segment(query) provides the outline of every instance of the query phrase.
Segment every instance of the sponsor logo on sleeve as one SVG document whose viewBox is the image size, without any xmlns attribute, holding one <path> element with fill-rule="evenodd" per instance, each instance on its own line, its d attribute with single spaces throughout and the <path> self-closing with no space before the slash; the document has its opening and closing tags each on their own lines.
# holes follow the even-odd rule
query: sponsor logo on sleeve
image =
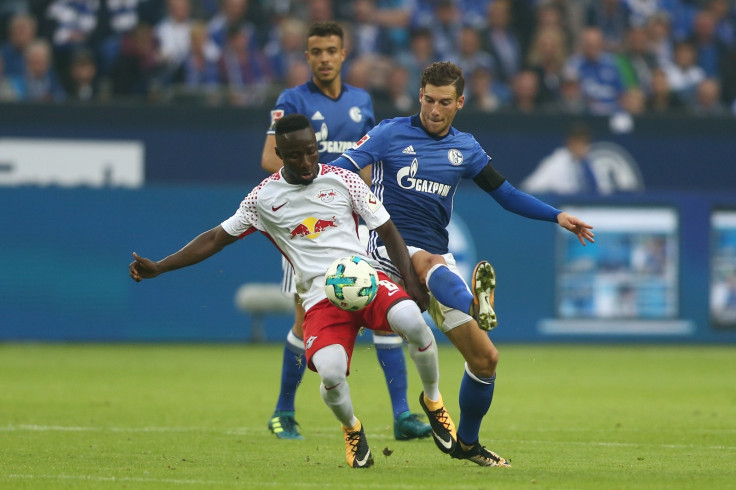
<svg viewBox="0 0 736 490">
<path fill-rule="evenodd" d="M 284 116 L 284 110 L 272 110 L 271 113 L 271 123 L 273 124 Z"/>
</svg>

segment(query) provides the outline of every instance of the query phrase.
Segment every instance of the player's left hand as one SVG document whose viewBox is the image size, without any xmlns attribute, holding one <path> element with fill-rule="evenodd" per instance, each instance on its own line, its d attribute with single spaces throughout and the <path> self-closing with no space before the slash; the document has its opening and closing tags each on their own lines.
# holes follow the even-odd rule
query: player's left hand
<svg viewBox="0 0 736 490">
<path fill-rule="evenodd" d="M 594 233 L 590 230 L 594 227 L 586 223 L 576 217 L 565 212 L 561 212 L 557 217 L 558 224 L 569 231 L 576 235 L 583 246 L 586 246 L 586 240 L 594 244 Z"/>
</svg>

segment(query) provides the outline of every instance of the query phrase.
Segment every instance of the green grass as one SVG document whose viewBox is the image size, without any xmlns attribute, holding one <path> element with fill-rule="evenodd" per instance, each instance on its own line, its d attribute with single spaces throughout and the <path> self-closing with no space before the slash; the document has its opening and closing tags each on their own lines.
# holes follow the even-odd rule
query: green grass
<svg viewBox="0 0 736 490">
<path fill-rule="evenodd" d="M 393 441 L 389 401 L 382 375 L 369 344 L 358 344 L 350 380 L 356 412 L 363 422 L 377 463 L 369 470 L 352 470 L 346 465 L 340 427 L 319 396 L 317 374 L 308 372 L 297 397 L 297 418 L 302 426 L 306 441 L 278 441 L 265 428 L 276 401 L 282 345 L 52 345 L 0 344 L 0 489 L 125 488 L 366 488 L 479 489 L 483 488 L 606 489 L 736 488 L 736 347 L 653 346 L 503 346 L 494 403 L 482 427 L 481 442 L 512 461 L 513 468 L 483 468 L 442 455 L 430 440 L 401 442 Z M 442 389 L 450 412 L 458 422 L 457 394 L 463 359 L 447 344 L 441 348 Z M 410 406 L 421 412 L 415 399 L 421 389 L 410 362 Z"/>
</svg>

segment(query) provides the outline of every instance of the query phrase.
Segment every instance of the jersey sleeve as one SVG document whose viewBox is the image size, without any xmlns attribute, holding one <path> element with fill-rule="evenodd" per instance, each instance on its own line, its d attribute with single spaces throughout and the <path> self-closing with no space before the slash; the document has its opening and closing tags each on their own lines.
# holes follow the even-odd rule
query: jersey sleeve
<svg viewBox="0 0 736 490">
<path fill-rule="evenodd" d="M 347 167 L 345 161 L 336 166 L 353 170 L 355 169 L 359 170 L 382 159 L 386 151 L 388 142 L 386 139 L 386 124 L 383 122 L 372 129 L 366 134 L 350 149 L 343 153 L 337 160 L 347 159 L 351 163 L 354 168 Z"/>
<path fill-rule="evenodd" d="M 285 115 L 300 112 L 294 103 L 294 98 L 289 90 L 284 90 L 279 96 L 274 107 L 270 112 L 270 120 L 269 127 L 266 134 L 275 134 L 274 129 L 274 124 Z"/>
<path fill-rule="evenodd" d="M 363 219 L 367 227 L 372 230 L 380 226 L 385 223 L 390 219 L 390 215 L 381 202 L 371 191 L 358 174 L 351 172 L 339 172 L 349 192 L 353 208 Z"/>
<path fill-rule="evenodd" d="M 220 224 L 229 235 L 242 237 L 259 229 L 260 223 L 257 208 L 258 191 L 262 188 L 263 183 L 250 192 L 243 200 L 235 213 L 229 218 Z"/>
<path fill-rule="evenodd" d="M 468 163 L 467 169 L 465 174 L 465 178 L 474 178 L 478 176 L 488 164 L 491 160 L 491 158 L 477 141 L 472 137 L 472 142 L 470 156 Z"/>
</svg>

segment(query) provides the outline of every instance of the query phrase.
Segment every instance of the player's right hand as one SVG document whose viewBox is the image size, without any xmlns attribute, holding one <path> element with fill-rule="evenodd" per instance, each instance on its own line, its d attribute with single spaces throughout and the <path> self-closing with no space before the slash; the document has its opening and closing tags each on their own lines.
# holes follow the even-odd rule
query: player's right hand
<svg viewBox="0 0 736 490">
<path fill-rule="evenodd" d="M 413 288 L 407 285 L 406 290 L 407 292 L 417 304 L 422 312 L 426 311 L 428 307 L 430 302 L 430 298 L 428 292 L 424 288 L 418 287 Z"/>
<path fill-rule="evenodd" d="M 139 283 L 142 279 L 153 278 L 160 274 L 156 263 L 146 258 L 138 256 L 134 251 L 133 254 L 134 261 L 129 264 L 129 274 L 131 278 Z"/>
</svg>

